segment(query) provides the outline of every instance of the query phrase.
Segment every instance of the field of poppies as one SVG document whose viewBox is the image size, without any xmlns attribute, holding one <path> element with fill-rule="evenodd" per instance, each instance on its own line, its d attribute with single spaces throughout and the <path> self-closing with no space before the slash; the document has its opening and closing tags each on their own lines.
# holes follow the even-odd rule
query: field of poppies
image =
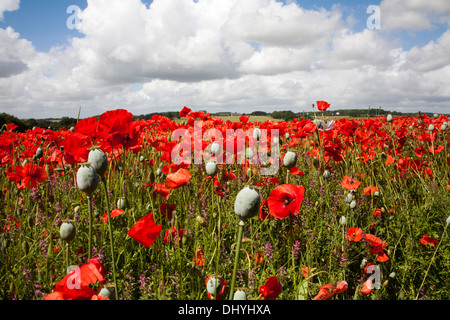
<svg viewBox="0 0 450 320">
<path fill-rule="evenodd" d="M 156 115 L 150 120 L 140 120 L 124 109 L 110 110 L 99 116 L 79 120 L 75 127 L 56 131 L 36 127 L 26 132 L 18 132 L 14 124 L 4 125 L 0 132 L 0 299 L 5 300 L 68 300 L 72 299 L 169 300 L 247 299 L 252 300 L 385 300 L 450 299 L 450 246 L 448 232 L 450 221 L 450 130 L 447 116 L 386 117 L 333 120 L 327 113 L 328 103 L 318 100 L 315 120 L 252 122 L 244 115 L 237 122 L 225 121 L 185 107 L 180 111 L 181 122 Z"/>
</svg>

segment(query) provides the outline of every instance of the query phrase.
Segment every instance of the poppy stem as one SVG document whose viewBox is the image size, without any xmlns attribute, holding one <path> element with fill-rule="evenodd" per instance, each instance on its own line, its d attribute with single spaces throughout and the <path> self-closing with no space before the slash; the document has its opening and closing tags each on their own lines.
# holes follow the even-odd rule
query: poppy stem
<svg viewBox="0 0 450 320">
<path fill-rule="evenodd" d="M 237 242 L 235 258 L 233 270 L 232 280 L 230 290 L 229 296 L 229 300 L 232 300 L 235 284 L 237 268 L 239 259 L 241 242 L 242 238 L 243 228 L 245 226 L 245 222 L 241 220 L 239 223 L 238 237 Z"/>
<path fill-rule="evenodd" d="M 92 215 L 91 200 L 91 196 L 89 195 L 87 195 L 88 208 L 89 224 L 88 243 L 88 260 L 92 259 L 91 258 L 92 248 L 92 232 L 93 226 Z"/>
<path fill-rule="evenodd" d="M 104 188 L 106 201 L 107 210 L 108 222 L 109 235 L 112 264 L 113 272 L 113 278 L 115 294 L 115 298 L 117 301 L 118 297 L 118 291 L 116 279 L 116 264 L 114 252 L 113 234 L 111 222 L 111 217 L 109 203 L 108 191 L 105 177 L 102 174 L 101 179 Z"/>
</svg>

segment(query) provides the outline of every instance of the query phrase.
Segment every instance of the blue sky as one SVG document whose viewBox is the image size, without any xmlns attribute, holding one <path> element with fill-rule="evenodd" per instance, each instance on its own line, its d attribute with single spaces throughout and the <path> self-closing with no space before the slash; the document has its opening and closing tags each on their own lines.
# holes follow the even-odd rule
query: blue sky
<svg viewBox="0 0 450 320">
<path fill-rule="evenodd" d="M 450 6 L 448 0 L 317 1 L 233 0 L 214 1 L 166 0 L 144 1 L 96 0 L 61 0 L 55 1 L 5 0 L 0 7 L 0 66 L 0 110 L 24 117 L 31 114 L 38 116 L 71 115 L 82 105 L 87 116 L 113 108 L 122 107 L 138 114 L 164 109 L 176 110 L 185 106 L 213 111 L 252 109 L 268 110 L 305 108 L 316 100 L 328 100 L 337 107 L 364 108 L 369 106 L 401 111 L 425 110 L 444 112 L 450 96 L 445 78 L 449 78 L 450 34 L 449 28 Z M 380 7 L 381 29 L 368 30 L 366 22 L 370 15 L 366 10 L 371 4 Z M 79 6 L 83 17 L 80 30 L 66 28 L 71 15 L 66 9 L 71 5 Z"/>
</svg>

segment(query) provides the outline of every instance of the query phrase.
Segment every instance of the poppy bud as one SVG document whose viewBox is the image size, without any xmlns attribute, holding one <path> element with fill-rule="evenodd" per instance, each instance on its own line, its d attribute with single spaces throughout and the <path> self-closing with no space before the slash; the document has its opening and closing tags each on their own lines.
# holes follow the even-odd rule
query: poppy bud
<svg viewBox="0 0 450 320">
<path fill-rule="evenodd" d="M 75 214 L 79 213 L 81 209 L 79 205 L 78 205 L 74 207 L 74 212 Z"/>
<path fill-rule="evenodd" d="M 296 153 L 292 152 L 293 151 L 288 151 L 285 155 L 283 159 L 283 165 L 287 168 L 289 169 L 295 166 L 296 165 L 297 157 Z"/>
<path fill-rule="evenodd" d="M 76 234 L 76 229 L 75 225 L 71 222 L 63 222 L 60 227 L 60 235 L 61 239 L 66 241 L 69 242 L 73 240 Z"/>
<path fill-rule="evenodd" d="M 235 199 L 234 208 L 235 213 L 239 216 L 242 221 L 244 221 L 251 218 L 259 213 L 260 204 L 261 200 L 258 191 L 249 187 L 246 187 L 240 191 Z"/>
<path fill-rule="evenodd" d="M 205 167 L 206 171 L 207 174 L 211 176 L 215 176 L 216 175 L 218 171 L 218 167 L 216 163 L 211 161 L 207 163 Z"/>
<path fill-rule="evenodd" d="M 206 224 L 206 222 L 204 218 L 198 215 L 196 217 L 197 222 L 202 226 L 205 226 Z"/>
<path fill-rule="evenodd" d="M 343 226 L 347 224 L 347 220 L 345 216 L 341 216 L 340 221 L 339 219 L 339 224 Z"/>
<path fill-rule="evenodd" d="M 156 172 L 157 177 L 158 176 L 161 176 L 162 172 L 162 171 L 159 167 Z"/>
<path fill-rule="evenodd" d="M 35 153 L 35 154 L 37 158 L 41 158 L 43 155 L 43 149 L 40 147 L 38 147 Z"/>
<path fill-rule="evenodd" d="M 126 207 L 125 200 L 123 198 L 119 198 L 117 202 L 117 208 L 124 210 Z"/>
<path fill-rule="evenodd" d="M 247 296 L 245 291 L 241 290 L 237 290 L 234 295 L 233 300 L 247 300 Z"/>
<path fill-rule="evenodd" d="M 145 160 L 145 158 L 142 154 L 139 159 L 140 162 L 144 162 Z"/>
<path fill-rule="evenodd" d="M 108 167 L 108 160 L 106 154 L 100 149 L 96 148 L 91 150 L 90 151 L 88 155 L 88 161 L 91 165 L 96 171 L 98 175 L 103 176 L 106 171 L 107 171 Z"/>
<path fill-rule="evenodd" d="M 88 164 L 87 165 L 86 163 L 81 165 L 77 172 L 77 183 L 78 187 L 81 191 L 86 193 L 90 195 L 95 191 L 98 186 L 99 180 L 98 174 L 94 168 Z"/>
</svg>

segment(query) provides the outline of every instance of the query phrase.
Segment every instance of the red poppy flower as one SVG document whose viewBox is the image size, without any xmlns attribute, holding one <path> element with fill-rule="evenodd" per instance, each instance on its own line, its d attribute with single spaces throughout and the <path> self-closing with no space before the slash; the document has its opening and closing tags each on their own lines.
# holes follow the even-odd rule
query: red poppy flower
<svg viewBox="0 0 450 320">
<path fill-rule="evenodd" d="M 95 258 L 88 261 L 88 263 L 74 269 L 65 276 L 55 287 L 54 292 L 44 297 L 45 300 L 90 300 L 96 293 L 89 285 L 97 282 L 101 283 L 105 282 L 104 276 L 106 271 L 100 261 L 96 258 Z"/>
<path fill-rule="evenodd" d="M 127 234 L 138 242 L 146 247 L 152 245 L 159 235 L 162 229 L 162 225 L 158 225 L 154 222 L 154 218 L 152 213 L 146 215 L 136 222 L 136 224 L 129 230 Z"/>
<path fill-rule="evenodd" d="M 199 266 L 203 266 L 205 261 L 205 258 L 204 253 L 202 248 L 198 248 L 195 255 L 194 260 L 195 264 Z"/>
<path fill-rule="evenodd" d="M 382 262 L 388 261 L 390 259 L 384 251 L 384 249 L 387 245 L 387 242 L 383 241 L 377 237 L 371 234 L 366 233 L 364 236 L 364 239 L 369 242 L 370 246 L 371 246 L 370 253 L 373 254 L 377 254 L 377 261 Z"/>
<path fill-rule="evenodd" d="M 304 197 L 305 189 L 302 185 L 298 186 L 291 184 L 284 184 L 278 186 L 272 190 L 268 198 L 268 203 L 270 214 L 277 218 L 285 218 L 292 214 L 296 215 L 300 210 L 302 202 Z"/>
<path fill-rule="evenodd" d="M 112 218 L 120 215 L 124 213 L 124 210 L 118 208 L 113 210 L 112 210 L 110 214 L 111 219 Z M 108 216 L 106 212 L 102 217 L 102 221 L 105 223 L 107 223 L 108 219 Z"/>
<path fill-rule="evenodd" d="M 244 123 L 244 124 L 248 122 L 249 118 L 248 116 L 242 116 L 238 119 L 243 123 Z"/>
<path fill-rule="evenodd" d="M 356 227 L 352 227 L 347 230 L 346 240 L 347 238 L 349 241 L 358 242 L 362 239 L 363 235 L 363 233 L 362 229 Z"/>
<path fill-rule="evenodd" d="M 192 111 L 191 109 L 186 107 L 185 105 L 181 111 L 180 110 L 179 116 L 180 118 L 184 118 L 189 116 L 189 115 Z"/>
<path fill-rule="evenodd" d="M 371 185 L 363 189 L 363 193 L 367 195 L 372 195 L 376 192 L 379 192 L 379 188 L 373 185 Z"/>
<path fill-rule="evenodd" d="M 258 291 L 262 296 L 266 300 L 276 300 L 276 299 L 281 292 L 282 288 L 281 284 L 279 282 L 277 277 L 275 276 L 270 276 L 266 281 L 264 285 L 260 287 Z"/>
<path fill-rule="evenodd" d="M 378 208 L 373 212 L 374 216 L 380 216 L 382 214 L 382 210 L 379 208 Z"/>
<path fill-rule="evenodd" d="M 191 173 L 187 170 L 183 168 L 180 168 L 174 173 L 167 175 L 165 186 L 168 189 L 176 189 L 182 186 L 187 184 L 190 181 L 191 177 Z"/>
<path fill-rule="evenodd" d="M 359 188 L 361 184 L 360 182 L 351 178 L 347 175 L 345 175 L 341 183 L 342 187 L 343 187 L 348 190 L 355 190 Z"/>
<path fill-rule="evenodd" d="M 346 281 L 342 281 L 337 283 L 335 288 L 331 283 L 325 285 L 321 287 L 318 294 L 312 299 L 314 300 L 326 300 L 333 296 L 335 294 L 339 294 L 347 290 L 348 286 L 347 282 Z"/>
<path fill-rule="evenodd" d="M 320 111 L 326 111 L 330 106 L 330 104 L 325 101 L 317 101 L 317 106 Z"/>
<path fill-rule="evenodd" d="M 259 214 L 260 219 L 263 220 L 264 220 L 269 217 L 270 219 L 270 217 L 274 218 L 270 215 L 270 212 L 268 204 L 268 199 L 265 199 L 262 203 L 260 207 Z"/>
<path fill-rule="evenodd" d="M 426 245 L 430 244 L 434 246 L 438 244 L 439 242 L 435 239 L 430 237 L 425 234 L 423 234 L 422 238 L 418 240 L 423 244 Z"/>
<path fill-rule="evenodd" d="M 6 173 L 8 177 L 11 181 L 16 182 L 18 189 L 29 188 L 38 188 L 38 182 L 43 182 L 47 179 L 47 175 L 45 169 L 39 166 L 32 163 L 28 163 L 23 166 L 15 166 L 15 173 L 10 171 Z M 20 180 L 22 182 L 19 184 Z"/>
<path fill-rule="evenodd" d="M 372 291 L 372 279 L 367 279 L 369 280 L 365 281 L 361 290 L 361 292 L 363 295 L 367 295 L 371 293 Z"/>
<path fill-rule="evenodd" d="M 170 195 L 170 189 L 167 188 L 165 184 L 161 183 L 154 185 L 154 190 L 158 193 L 164 198 L 167 200 L 169 199 Z"/>
<path fill-rule="evenodd" d="M 173 227 L 167 229 L 163 240 L 164 243 L 170 243 L 171 239 L 173 239 L 177 238 L 177 229 Z M 184 233 L 185 229 L 180 229 L 180 230 L 176 244 L 179 240 L 180 242 Z"/>
</svg>

